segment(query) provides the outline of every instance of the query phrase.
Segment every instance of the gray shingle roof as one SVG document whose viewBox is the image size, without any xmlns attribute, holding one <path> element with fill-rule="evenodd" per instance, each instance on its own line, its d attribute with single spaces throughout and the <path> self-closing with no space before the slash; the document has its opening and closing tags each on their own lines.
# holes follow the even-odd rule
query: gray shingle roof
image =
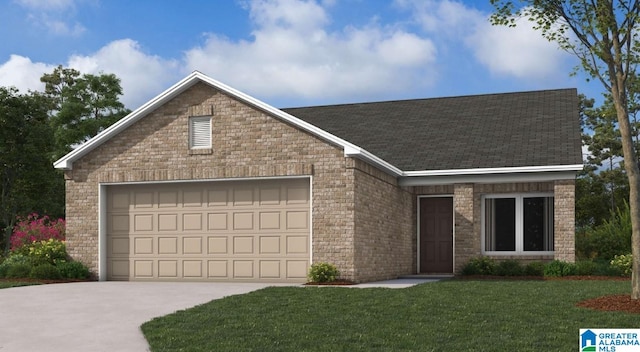
<svg viewBox="0 0 640 352">
<path fill-rule="evenodd" d="M 560 165 L 573 165 L 582 163 L 577 89 L 553 90 L 425 99 L 281 109 L 286 112 L 356 145 L 363 148 L 404 171 L 439 170 Z"/>
</svg>

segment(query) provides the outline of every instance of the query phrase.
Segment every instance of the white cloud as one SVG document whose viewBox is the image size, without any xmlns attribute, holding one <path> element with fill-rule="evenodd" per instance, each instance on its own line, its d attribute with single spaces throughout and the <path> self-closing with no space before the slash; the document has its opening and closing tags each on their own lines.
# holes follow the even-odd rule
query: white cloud
<svg viewBox="0 0 640 352">
<path fill-rule="evenodd" d="M 314 1 L 281 0 L 269 1 L 255 0 L 250 3 L 250 16 L 256 25 L 252 40 L 236 41 L 214 34 L 209 34 L 205 43 L 186 52 L 185 61 L 188 70 L 198 70 L 227 83 L 245 90 L 252 94 L 267 97 L 283 96 L 309 98 L 334 98 L 346 95 L 362 96 L 384 92 L 391 94 L 430 85 L 433 75 L 425 72 L 436 59 L 436 48 L 430 40 L 400 29 L 385 28 L 374 23 L 362 28 L 349 27 L 334 31 L 328 31 L 329 17 L 322 5 Z"/>
<path fill-rule="evenodd" d="M 474 51 L 474 56 L 494 73 L 499 74 L 511 75 L 519 78 L 542 79 L 552 77 L 560 74 L 567 75 L 566 65 L 569 54 L 559 49 L 556 43 L 550 42 L 542 37 L 538 31 L 534 30 L 531 22 L 522 19 L 514 29 L 502 26 L 492 26 L 488 23 L 478 28 L 476 32 L 468 38 L 467 43 Z"/>
<path fill-rule="evenodd" d="M 165 89 L 184 75 L 176 61 L 164 59 L 154 55 L 149 55 L 143 52 L 138 43 L 130 39 L 112 41 L 95 53 L 86 56 L 76 55 L 70 57 L 68 66 L 74 68 L 83 73 L 98 74 L 103 73 L 112 73 L 121 79 L 124 95 L 121 101 L 128 107 L 134 109 Z"/>
<path fill-rule="evenodd" d="M 17 88 L 24 93 L 29 90 L 40 91 L 44 91 L 44 84 L 40 82 L 40 77 L 46 73 L 52 72 L 55 66 L 43 63 L 34 63 L 29 58 L 17 55 L 11 55 L 8 61 L 0 65 L 0 86 L 12 86 Z"/>
<path fill-rule="evenodd" d="M 74 20 L 76 7 L 79 2 L 86 2 L 79 0 L 17 0 L 15 2 L 29 11 L 27 17 L 34 26 L 43 27 L 50 33 L 61 36 L 67 36 L 78 37 L 84 33 L 87 29 L 82 24 Z"/>
</svg>

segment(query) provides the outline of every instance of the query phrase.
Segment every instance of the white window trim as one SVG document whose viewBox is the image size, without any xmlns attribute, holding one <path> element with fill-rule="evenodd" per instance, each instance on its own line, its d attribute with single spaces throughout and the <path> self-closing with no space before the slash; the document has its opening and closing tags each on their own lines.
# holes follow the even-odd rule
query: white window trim
<svg viewBox="0 0 640 352">
<path fill-rule="evenodd" d="M 538 197 L 549 197 L 554 199 L 554 193 L 506 193 L 504 194 L 489 194 L 481 196 L 481 247 L 483 255 L 500 256 L 510 256 L 549 255 L 553 255 L 556 251 L 524 251 L 523 244 L 523 215 L 522 206 L 523 198 Z M 485 199 L 496 199 L 499 198 L 516 198 L 516 251 L 490 251 L 486 250 L 486 219 Z M 554 230 L 554 241 L 556 235 Z M 555 211 L 554 213 L 554 222 L 555 220 Z"/>
<path fill-rule="evenodd" d="M 212 149 L 212 133 L 211 129 L 212 123 L 212 116 L 190 116 L 188 120 L 189 130 L 188 140 L 189 145 L 189 149 L 193 150 L 200 149 Z M 193 125 L 199 122 L 202 123 L 208 123 L 208 143 L 205 147 L 205 145 L 194 146 L 193 131 Z"/>
</svg>

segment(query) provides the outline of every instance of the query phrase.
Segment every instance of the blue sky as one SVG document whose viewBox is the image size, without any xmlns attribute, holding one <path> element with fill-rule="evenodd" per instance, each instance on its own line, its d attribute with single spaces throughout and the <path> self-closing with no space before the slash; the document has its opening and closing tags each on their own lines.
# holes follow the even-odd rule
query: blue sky
<svg viewBox="0 0 640 352">
<path fill-rule="evenodd" d="M 121 79 L 124 92 L 123 101 L 131 110 L 136 108 L 194 70 L 199 71 L 276 107 L 286 107 L 447 96 L 574 87 L 589 97 L 599 98 L 602 90 L 597 83 L 587 84 L 583 76 L 570 77 L 569 73 L 577 61 L 544 39 L 524 21 L 514 29 L 491 26 L 487 19 L 491 10 L 489 1 L 417 0 L 193 0 L 172 1 L 150 0 L 0 0 L 0 86 L 15 86 L 22 90 L 43 90 L 39 77 L 59 65 L 75 68 L 84 73 L 114 73 Z"/>
</svg>

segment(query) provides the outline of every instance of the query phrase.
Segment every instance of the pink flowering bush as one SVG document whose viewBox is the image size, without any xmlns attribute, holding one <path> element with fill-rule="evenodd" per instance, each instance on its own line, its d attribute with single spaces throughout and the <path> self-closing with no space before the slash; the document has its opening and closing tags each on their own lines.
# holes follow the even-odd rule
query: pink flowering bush
<svg viewBox="0 0 640 352">
<path fill-rule="evenodd" d="M 12 252 L 17 252 L 23 249 L 28 249 L 34 242 L 47 241 L 50 239 L 65 241 L 65 219 L 52 219 L 47 216 L 41 216 L 33 212 L 25 218 L 18 218 L 19 222 L 15 226 L 10 241 Z"/>
</svg>

